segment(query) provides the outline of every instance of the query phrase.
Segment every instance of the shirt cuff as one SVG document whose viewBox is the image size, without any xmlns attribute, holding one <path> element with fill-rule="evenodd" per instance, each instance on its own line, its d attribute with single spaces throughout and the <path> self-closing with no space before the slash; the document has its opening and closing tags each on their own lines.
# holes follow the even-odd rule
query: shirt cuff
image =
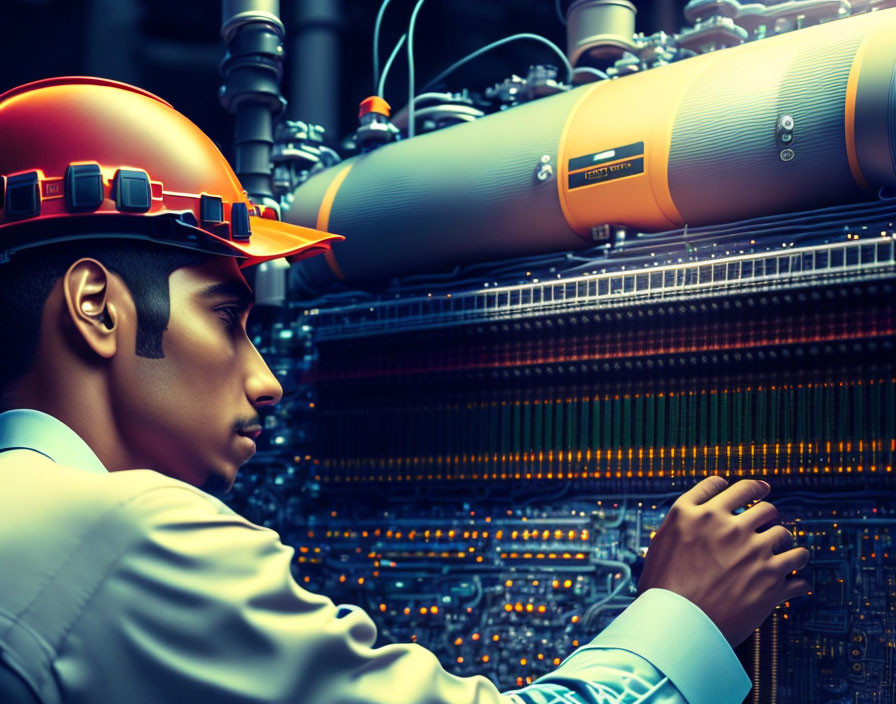
<svg viewBox="0 0 896 704">
<path fill-rule="evenodd" d="M 629 651 L 647 660 L 667 677 L 690 704 L 741 704 L 752 687 L 752 683 L 730 646 L 716 626 L 701 609 L 684 597 L 665 589 L 653 588 L 642 594 L 590 643 L 572 654 L 558 669 L 557 674 L 569 674 L 587 680 L 584 651 L 596 649 L 620 649 Z"/>
</svg>

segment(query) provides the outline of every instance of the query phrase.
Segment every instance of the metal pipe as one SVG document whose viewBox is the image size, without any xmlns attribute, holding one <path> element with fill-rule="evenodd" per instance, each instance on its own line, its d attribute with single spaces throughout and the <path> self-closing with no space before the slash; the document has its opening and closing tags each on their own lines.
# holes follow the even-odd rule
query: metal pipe
<svg viewBox="0 0 896 704">
<path fill-rule="evenodd" d="M 224 82 L 219 91 L 219 97 L 224 108 L 235 115 L 235 140 L 234 167 L 240 181 L 253 201 L 280 210 L 273 194 L 270 156 L 273 143 L 273 120 L 286 106 L 280 89 L 283 67 L 283 47 L 284 27 L 279 18 L 279 0 L 222 0 L 222 33 L 228 51 L 220 66 Z"/>
<path fill-rule="evenodd" d="M 289 82 L 290 118 L 323 126 L 331 142 L 341 134 L 341 129 L 339 117 L 341 61 L 342 0 L 297 0 L 295 16 L 290 28 L 290 65 Z"/>
</svg>

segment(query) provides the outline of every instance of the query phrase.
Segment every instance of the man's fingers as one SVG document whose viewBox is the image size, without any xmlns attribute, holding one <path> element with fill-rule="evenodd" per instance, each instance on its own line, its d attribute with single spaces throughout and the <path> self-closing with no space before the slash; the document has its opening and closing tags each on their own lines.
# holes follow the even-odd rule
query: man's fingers
<svg viewBox="0 0 896 704">
<path fill-rule="evenodd" d="M 805 567 L 808 562 L 810 553 L 806 548 L 798 547 L 773 556 L 770 561 L 770 564 L 775 571 L 786 575 L 795 570 L 799 570 Z"/>
<path fill-rule="evenodd" d="M 680 500 L 695 505 L 703 504 L 723 491 L 728 487 L 728 482 L 723 477 L 716 475 L 711 475 L 701 481 L 689 490 L 681 495 Z"/>
<path fill-rule="evenodd" d="M 790 531 L 782 525 L 775 525 L 760 534 L 765 541 L 769 544 L 773 553 L 782 553 L 792 548 L 794 543 L 794 538 Z"/>
<path fill-rule="evenodd" d="M 761 527 L 774 524 L 779 522 L 780 516 L 778 509 L 773 505 L 762 500 L 746 510 L 738 516 L 738 520 L 750 526 L 753 530 L 757 530 Z"/>
<path fill-rule="evenodd" d="M 728 512 L 732 512 L 737 509 L 752 501 L 764 498 L 770 490 L 770 486 L 766 482 L 758 480 L 741 480 L 711 499 L 712 503 Z"/>
</svg>

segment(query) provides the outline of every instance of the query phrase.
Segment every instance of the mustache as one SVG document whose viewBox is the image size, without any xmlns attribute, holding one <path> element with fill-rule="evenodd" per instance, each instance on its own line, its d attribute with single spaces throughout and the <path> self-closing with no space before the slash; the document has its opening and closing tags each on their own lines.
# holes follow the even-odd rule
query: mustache
<svg viewBox="0 0 896 704">
<path fill-rule="evenodd" d="M 262 427 L 262 419 L 260 415 L 257 414 L 249 418 L 239 419 L 234 423 L 233 429 L 234 433 L 239 433 L 253 426 Z"/>
</svg>

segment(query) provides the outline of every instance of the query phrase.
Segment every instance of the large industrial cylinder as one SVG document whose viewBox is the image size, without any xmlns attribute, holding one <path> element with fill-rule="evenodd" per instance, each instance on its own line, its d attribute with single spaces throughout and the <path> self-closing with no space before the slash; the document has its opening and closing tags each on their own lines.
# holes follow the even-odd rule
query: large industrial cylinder
<svg viewBox="0 0 896 704">
<path fill-rule="evenodd" d="M 871 198 L 883 186 L 896 186 L 896 12 L 896 8 L 844 19 L 701 56 L 615 80 L 605 81 L 381 148 L 320 173 L 298 188 L 286 220 L 347 236 L 329 254 L 300 263 L 299 276 L 306 285 L 319 286 L 335 277 L 356 285 L 411 273 L 448 269 L 460 263 L 587 247 L 592 227 L 610 223 L 646 232 L 709 224 Z"/>
</svg>

